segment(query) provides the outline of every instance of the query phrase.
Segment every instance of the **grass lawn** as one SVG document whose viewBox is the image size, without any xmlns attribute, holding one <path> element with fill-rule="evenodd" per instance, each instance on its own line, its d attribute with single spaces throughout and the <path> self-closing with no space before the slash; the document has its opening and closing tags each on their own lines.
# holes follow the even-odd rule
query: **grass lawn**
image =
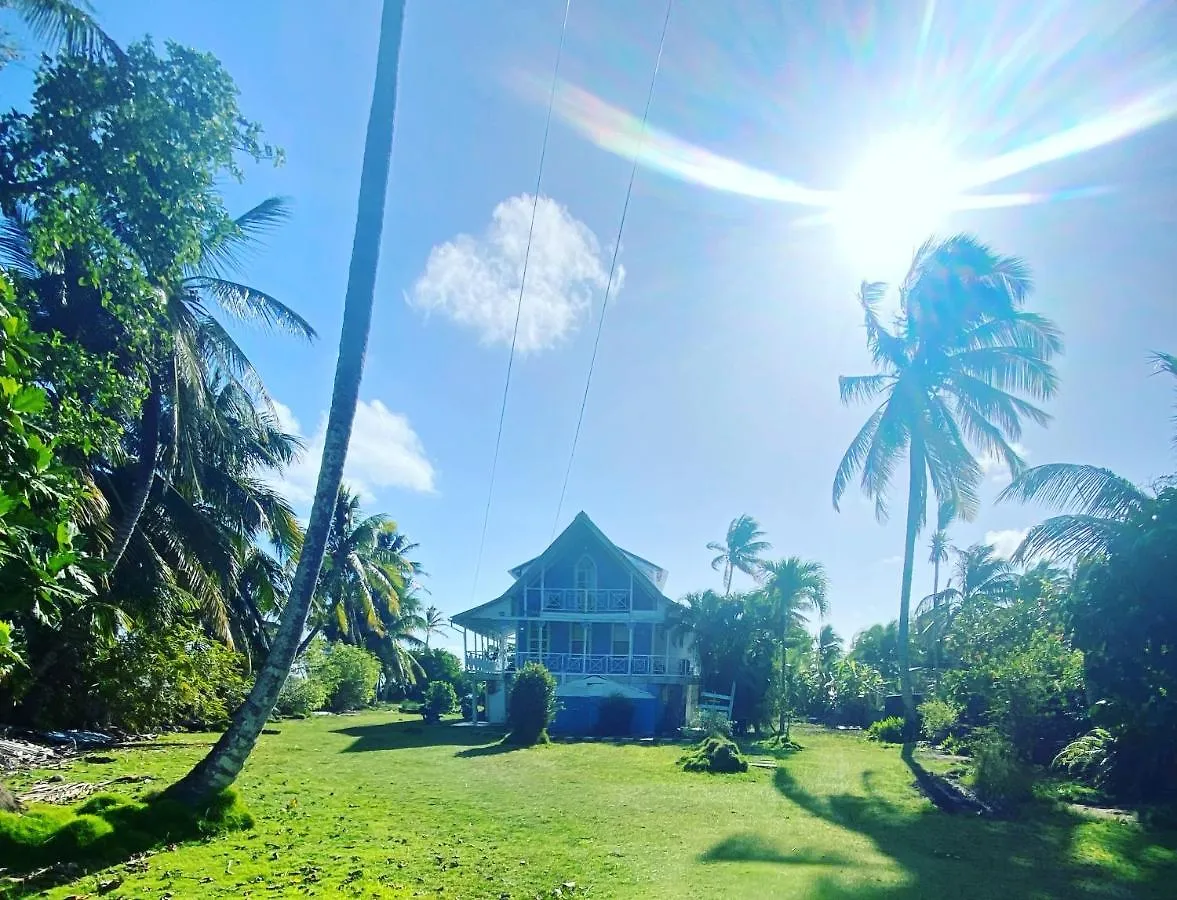
<svg viewBox="0 0 1177 900">
<path fill-rule="evenodd" d="M 848 734 L 801 730 L 803 750 L 781 760 L 779 767 L 723 777 L 683 773 L 673 765 L 682 748 L 584 743 L 502 752 L 485 730 L 453 725 L 428 728 L 398 713 L 374 712 L 279 724 L 279 734 L 264 736 L 238 785 L 259 823 L 253 831 L 174 848 L 53 889 L 49 897 L 96 895 L 100 879 L 108 897 L 249 897 L 302 896 L 517 898 L 559 896 L 560 886 L 565 897 L 888 898 L 1172 898 L 1177 882 L 1177 835 L 1042 808 L 1019 822 L 940 814 L 917 793 L 899 752 Z M 165 781 L 177 778 L 205 751 L 211 736 L 181 735 L 162 748 L 115 751 L 115 763 L 78 763 L 65 774 L 70 780 L 98 781 L 129 774 L 150 774 Z"/>
</svg>

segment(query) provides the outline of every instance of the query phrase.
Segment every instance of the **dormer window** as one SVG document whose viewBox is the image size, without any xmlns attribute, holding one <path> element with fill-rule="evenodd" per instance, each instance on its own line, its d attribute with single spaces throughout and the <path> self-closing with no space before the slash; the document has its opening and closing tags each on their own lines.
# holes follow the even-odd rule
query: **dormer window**
<svg viewBox="0 0 1177 900">
<path fill-rule="evenodd" d="M 577 591 L 595 591 L 597 587 L 597 572 L 595 563 L 588 555 L 582 555 L 575 567 L 575 587 Z"/>
</svg>

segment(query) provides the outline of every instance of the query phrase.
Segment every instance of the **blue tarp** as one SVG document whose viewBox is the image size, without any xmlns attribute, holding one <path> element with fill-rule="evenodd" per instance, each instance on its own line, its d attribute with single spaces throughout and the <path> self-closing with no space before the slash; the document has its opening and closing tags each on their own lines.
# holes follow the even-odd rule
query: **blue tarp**
<svg viewBox="0 0 1177 900">
<path fill-rule="evenodd" d="M 573 696 L 574 697 L 558 697 L 559 710 L 553 723 L 549 730 L 552 734 L 563 735 L 585 736 L 596 734 L 600 705 L 605 698 Z M 650 736 L 654 734 L 657 717 L 657 700 L 651 697 L 630 699 L 633 709 L 633 715 L 629 736 Z"/>
</svg>

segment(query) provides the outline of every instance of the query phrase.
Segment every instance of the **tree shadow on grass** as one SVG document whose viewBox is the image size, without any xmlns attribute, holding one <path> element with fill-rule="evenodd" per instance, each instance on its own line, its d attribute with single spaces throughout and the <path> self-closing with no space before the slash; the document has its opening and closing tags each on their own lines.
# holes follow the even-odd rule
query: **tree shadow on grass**
<svg viewBox="0 0 1177 900">
<path fill-rule="evenodd" d="M 817 855 L 810 852 L 796 852 L 786 853 L 776 844 L 753 832 L 743 832 L 727 837 L 699 856 L 699 860 L 706 863 L 723 862 L 761 862 L 777 864 L 812 865 L 844 865 L 846 860 L 836 854 L 825 854 Z"/>
<path fill-rule="evenodd" d="M 475 747 L 499 740 L 502 736 L 502 730 L 484 726 L 474 726 L 452 723 L 433 725 L 412 722 L 398 721 L 374 725 L 352 726 L 335 730 L 331 733 L 345 735 L 356 739 L 343 752 L 349 753 L 411 749 L 433 746 Z"/>
<path fill-rule="evenodd" d="M 868 885 L 843 883 L 835 874 L 822 879 L 811 896 L 826 900 L 919 898 L 937 896 L 1002 899 L 1024 897 L 1088 900 L 1114 897 L 1171 898 L 1173 879 L 1177 877 L 1177 835 L 1130 828 L 1109 830 L 1065 811 L 1043 806 L 1028 807 L 1018 820 L 997 820 L 972 814 L 950 815 L 926 805 L 892 803 L 877 792 L 871 772 L 862 774 L 861 792 L 817 796 L 809 792 L 782 765 L 775 774 L 774 785 L 782 795 L 812 815 L 869 839 L 880 853 L 894 860 L 904 873 L 900 884 Z M 928 774 L 911 758 L 910 763 L 919 783 Z M 1100 848 L 1110 848 L 1117 860 L 1113 862 Z"/>
</svg>

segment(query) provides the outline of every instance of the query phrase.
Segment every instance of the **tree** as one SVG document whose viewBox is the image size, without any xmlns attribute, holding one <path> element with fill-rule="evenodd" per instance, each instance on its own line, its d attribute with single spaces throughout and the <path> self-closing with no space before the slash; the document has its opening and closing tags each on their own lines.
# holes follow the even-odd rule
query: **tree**
<svg viewBox="0 0 1177 900">
<path fill-rule="evenodd" d="M 933 564 L 934 574 L 933 597 L 939 593 L 939 577 L 941 564 L 948 561 L 949 544 L 946 529 L 940 528 L 933 533 L 930 543 L 930 553 L 928 561 Z"/>
<path fill-rule="evenodd" d="M 371 319 L 392 148 L 400 44 L 404 9 L 403 0 L 384 0 L 376 74 L 362 168 L 356 226 L 333 394 L 312 510 L 291 593 L 266 660 L 247 699 L 210 753 L 184 778 L 170 789 L 172 795 L 194 804 L 235 781 L 271 713 L 298 649 L 327 543 L 333 511 L 340 486 L 357 403 Z"/>
<path fill-rule="evenodd" d="M 835 664 L 843 657 L 843 640 L 829 624 L 825 624 L 820 629 L 817 641 L 817 660 L 819 672 L 824 678 L 828 678 Z"/>
<path fill-rule="evenodd" d="M 72 54 L 100 58 L 123 59 L 123 51 L 100 27 L 93 17 L 90 5 L 85 2 L 72 3 L 67 0 L 0 0 L 0 10 L 13 9 L 23 20 L 33 36 L 47 44 L 57 46 Z M 0 69 L 4 60 L 0 57 Z M 5 33 L 0 29 L 0 38 Z"/>
<path fill-rule="evenodd" d="M 430 638 L 432 634 L 440 634 L 449 630 L 448 620 L 441 611 L 431 604 L 425 611 L 424 616 L 424 624 L 423 631 L 425 635 L 424 643 L 427 650 L 429 648 Z"/>
<path fill-rule="evenodd" d="M 763 554 L 771 550 L 771 544 L 764 540 L 764 533 L 760 528 L 759 524 L 752 516 L 745 514 L 731 520 L 723 543 L 711 542 L 706 548 L 719 554 L 711 561 L 712 568 L 717 571 L 723 570 L 724 590 L 725 597 L 731 594 L 731 582 L 735 569 L 751 576 L 758 572 Z"/>
<path fill-rule="evenodd" d="M 860 472 L 863 492 L 875 501 L 877 517 L 887 518 L 887 495 L 895 469 L 906 454 L 908 466 L 908 497 L 898 626 L 900 681 L 908 729 L 914 730 L 915 716 L 910 665 L 910 608 L 915 542 L 925 522 L 929 488 L 939 504 L 941 525 L 956 517 L 968 520 L 976 511 L 981 470 L 969 447 L 1003 461 L 1016 476 L 1025 465 L 1010 443 L 1021 435 L 1023 418 L 1046 425 L 1049 415 L 1018 394 L 1044 401 L 1054 394 L 1058 382 L 1050 359 L 1062 349 L 1058 330 L 1046 319 L 1021 309 L 1032 284 L 1024 262 L 999 256 L 971 237 L 959 236 L 940 242 L 929 241 L 918 250 L 899 292 L 899 310 L 892 328 L 882 322 L 877 307 L 885 293 L 885 284 L 864 283 L 859 298 L 864 312 L 868 345 L 877 374 L 839 378 L 841 401 L 846 404 L 882 398 L 848 447 L 834 477 L 833 500 L 836 509 L 852 478 Z"/>
<path fill-rule="evenodd" d="M 764 594 L 771 611 L 772 631 L 779 643 L 779 660 L 778 677 L 782 690 L 789 680 L 788 650 L 791 633 L 805 624 L 807 613 L 814 612 L 823 615 L 827 614 L 827 579 L 823 564 L 794 556 L 762 564 L 765 583 Z M 782 705 L 779 715 L 779 732 L 783 735 L 787 734 L 788 710 Z"/>
</svg>

